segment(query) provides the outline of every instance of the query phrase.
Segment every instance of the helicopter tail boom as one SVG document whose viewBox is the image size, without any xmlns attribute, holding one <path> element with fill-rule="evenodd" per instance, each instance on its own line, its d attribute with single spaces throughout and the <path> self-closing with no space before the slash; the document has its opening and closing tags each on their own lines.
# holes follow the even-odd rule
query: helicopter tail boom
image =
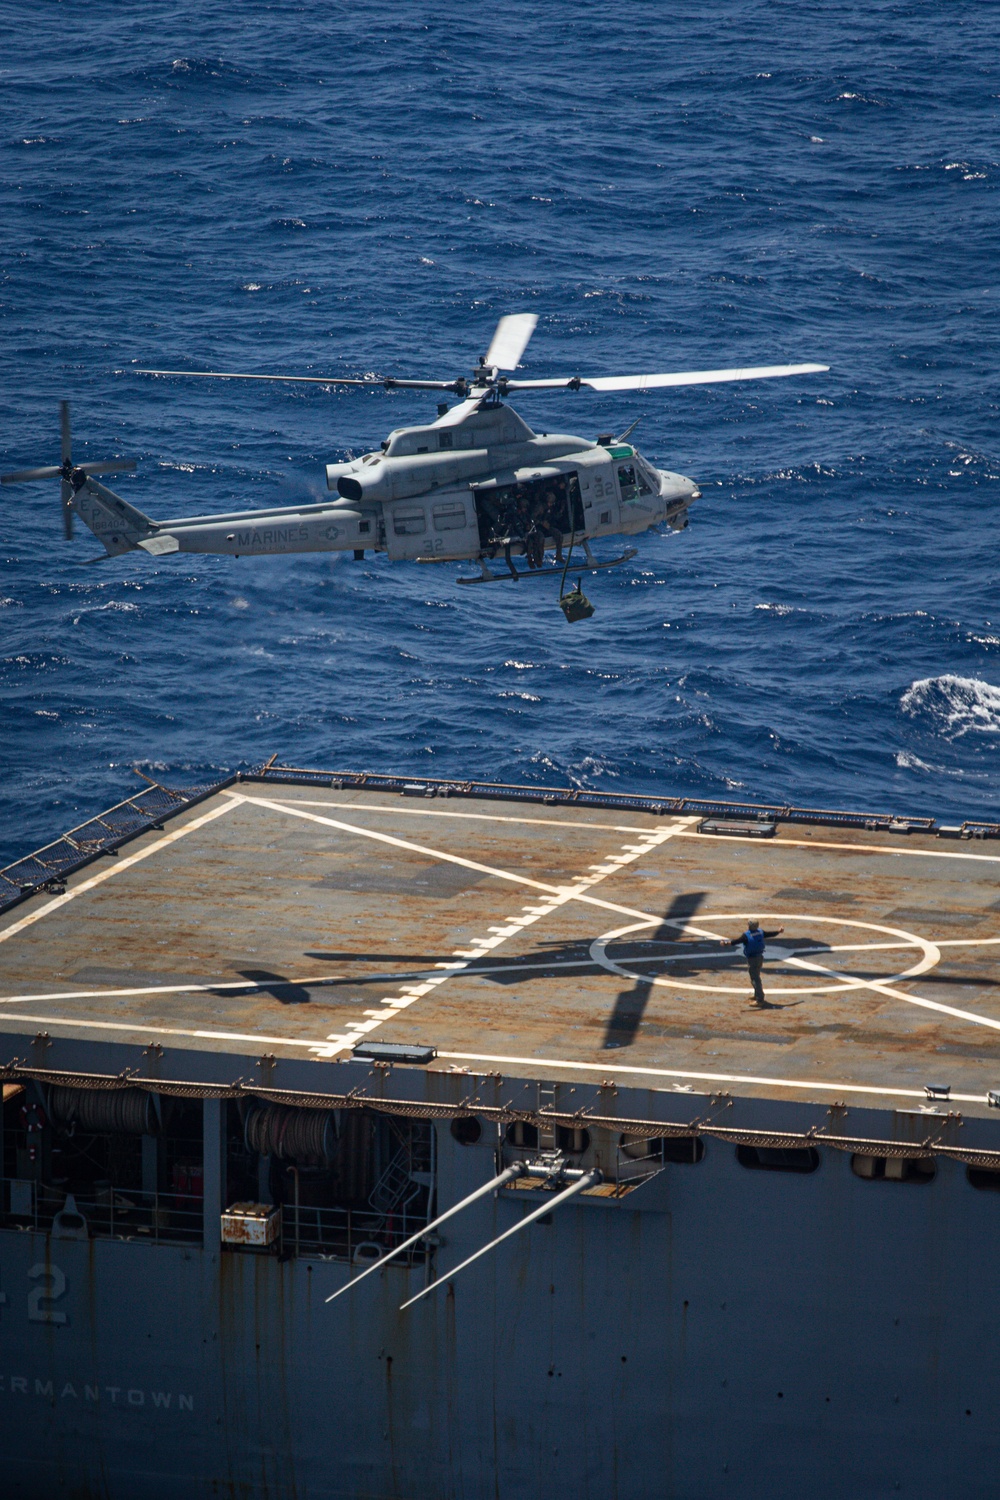
<svg viewBox="0 0 1000 1500">
<path fill-rule="evenodd" d="M 157 525 L 147 516 L 108 488 L 89 476 L 76 471 L 73 480 L 72 506 L 81 519 L 104 546 L 108 556 L 115 556 L 134 549 L 144 541 L 156 535 Z"/>
</svg>

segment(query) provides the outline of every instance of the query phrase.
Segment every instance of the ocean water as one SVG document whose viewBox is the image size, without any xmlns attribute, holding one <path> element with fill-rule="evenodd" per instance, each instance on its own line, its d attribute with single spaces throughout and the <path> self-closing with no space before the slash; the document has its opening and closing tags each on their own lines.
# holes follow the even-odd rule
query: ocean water
<svg viewBox="0 0 1000 1500">
<path fill-rule="evenodd" d="M 508 5 L 179 3 L 8 4 L 0 5 L 0 470 L 57 456 L 59 397 L 72 400 L 77 459 L 134 453 L 139 472 L 111 483 L 154 518 L 322 498 L 324 463 L 376 446 L 389 429 L 433 415 L 431 395 L 143 379 L 137 365 L 451 378 L 470 369 L 504 311 L 539 314 L 524 374 L 621 373 L 819 359 L 832 367 L 824 377 L 635 395 L 543 394 L 515 403 L 535 429 L 595 435 L 642 418 L 635 440 L 655 463 L 696 477 L 704 493 L 683 536 L 646 536 L 633 563 L 585 583 L 597 615 L 570 627 L 543 587 L 456 588 L 458 570 L 319 556 L 242 560 L 131 557 L 89 565 L 100 549 L 84 529 L 62 541 L 55 482 L 0 492 L 0 860 L 22 853 L 138 786 L 132 766 L 177 785 L 278 756 L 295 763 L 980 817 L 999 815 L 1000 680 L 998 357 L 998 18 L 991 4 L 722 0 L 710 8 L 663 0 Z"/>
</svg>

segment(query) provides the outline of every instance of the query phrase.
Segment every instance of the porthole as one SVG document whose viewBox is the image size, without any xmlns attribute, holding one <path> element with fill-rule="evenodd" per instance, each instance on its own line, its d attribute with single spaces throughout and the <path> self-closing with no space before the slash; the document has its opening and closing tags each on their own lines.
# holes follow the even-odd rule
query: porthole
<svg viewBox="0 0 1000 1500">
<path fill-rule="evenodd" d="M 672 1164 L 695 1164 L 703 1160 L 705 1155 L 705 1145 L 701 1139 L 691 1136 L 651 1139 L 623 1134 L 619 1143 L 623 1156 L 629 1160 L 654 1163 L 668 1162 Z"/>
<path fill-rule="evenodd" d="M 532 1149 L 538 1149 L 538 1131 L 536 1126 L 528 1122 L 522 1121 L 514 1121 L 508 1127 L 506 1133 L 506 1139 L 509 1144 L 516 1147 Z"/>
<path fill-rule="evenodd" d="M 705 1146 L 703 1141 L 696 1137 L 677 1137 L 664 1139 L 661 1144 L 663 1161 L 675 1164 L 696 1164 L 702 1161 L 705 1155 Z"/>
<path fill-rule="evenodd" d="M 967 1166 L 966 1171 L 967 1180 L 973 1188 L 983 1191 L 1000 1191 L 1000 1170 Z"/>
<path fill-rule="evenodd" d="M 555 1143 L 558 1150 L 568 1154 L 581 1154 L 587 1150 L 590 1144 L 590 1134 L 585 1128 L 557 1125 L 555 1131 Z"/>
<path fill-rule="evenodd" d="M 455 1140 L 463 1145 L 470 1146 L 478 1143 L 482 1135 L 482 1125 L 479 1119 L 473 1116 L 463 1116 L 454 1118 L 451 1124 L 451 1133 Z"/>
<path fill-rule="evenodd" d="M 853 1154 L 851 1160 L 852 1173 L 865 1180 L 879 1180 L 914 1183 L 926 1183 L 934 1179 L 936 1168 L 932 1158 L 891 1158 Z"/>
<path fill-rule="evenodd" d="M 820 1166 L 819 1153 L 813 1148 L 774 1148 L 739 1145 L 736 1149 L 737 1159 L 740 1165 L 748 1169 L 795 1173 L 812 1173 Z"/>
</svg>

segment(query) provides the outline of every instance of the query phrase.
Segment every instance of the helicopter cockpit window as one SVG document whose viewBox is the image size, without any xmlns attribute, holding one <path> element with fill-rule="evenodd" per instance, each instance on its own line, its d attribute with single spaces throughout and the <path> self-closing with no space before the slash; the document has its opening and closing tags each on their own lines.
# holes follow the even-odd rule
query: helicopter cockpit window
<svg viewBox="0 0 1000 1500">
<path fill-rule="evenodd" d="M 622 501 L 628 501 L 658 493 L 659 484 L 654 491 L 652 484 L 652 477 L 642 463 L 637 460 L 634 464 L 620 464 L 617 469 Z"/>
<path fill-rule="evenodd" d="M 426 520 L 424 508 L 405 508 L 395 510 L 393 517 L 394 534 L 398 536 L 419 535 L 426 533 Z"/>
<path fill-rule="evenodd" d="M 632 464 L 624 465 L 618 465 L 618 477 L 622 501 L 629 501 L 636 498 L 638 491 L 635 468 Z"/>
<path fill-rule="evenodd" d="M 658 478 L 646 463 L 639 461 L 636 466 L 638 489 L 638 493 L 643 496 L 659 494 L 660 483 Z"/>
</svg>

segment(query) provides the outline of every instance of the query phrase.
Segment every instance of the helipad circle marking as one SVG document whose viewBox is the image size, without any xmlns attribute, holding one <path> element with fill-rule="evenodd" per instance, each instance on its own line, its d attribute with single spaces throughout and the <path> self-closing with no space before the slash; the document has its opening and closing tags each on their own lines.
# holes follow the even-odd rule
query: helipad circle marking
<svg viewBox="0 0 1000 1500">
<path fill-rule="evenodd" d="M 712 985 L 645 974 L 618 963 L 606 953 L 606 945 L 633 933 L 662 925 L 662 917 L 651 918 L 611 931 L 595 939 L 590 948 L 590 956 L 597 965 L 628 979 L 655 986 L 712 993 L 739 995 L 745 992 L 747 980 L 743 977 L 738 985 Z M 852 919 L 804 914 L 767 913 L 767 920 L 848 927 L 883 934 L 900 939 L 907 945 L 921 950 L 921 956 L 916 963 L 904 971 L 874 980 L 878 985 L 890 985 L 926 972 L 940 963 L 941 953 L 935 944 L 917 935 L 879 924 Z M 785 995 L 819 994 L 866 987 L 871 981 L 847 975 L 833 983 L 807 986 L 787 986 L 776 983 L 772 974 L 767 982 L 771 991 Z M 742 914 L 699 913 L 699 920 L 717 923 L 746 921 Z M 678 921 L 678 929 L 692 924 Z"/>
</svg>

